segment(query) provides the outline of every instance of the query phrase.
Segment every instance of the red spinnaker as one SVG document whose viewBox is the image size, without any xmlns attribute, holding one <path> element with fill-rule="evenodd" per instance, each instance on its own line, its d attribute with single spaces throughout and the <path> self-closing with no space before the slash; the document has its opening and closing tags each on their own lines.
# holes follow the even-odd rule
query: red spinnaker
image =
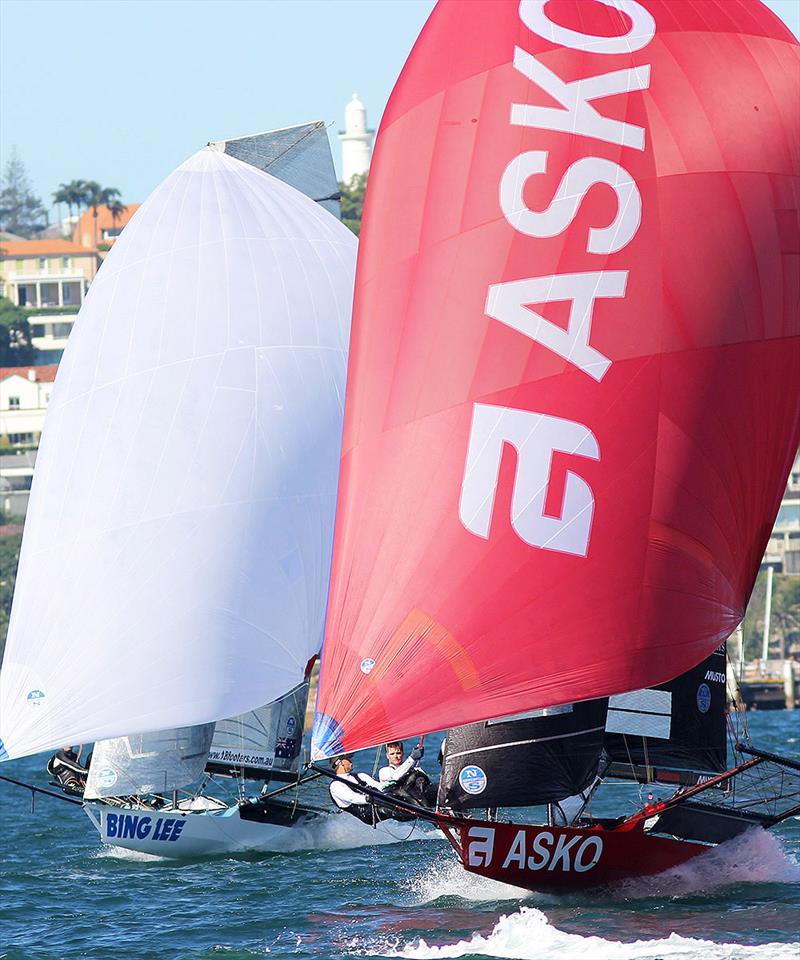
<svg viewBox="0 0 800 960">
<path fill-rule="evenodd" d="M 697 663 L 731 633 L 743 616 L 800 436 L 800 303 L 798 45 L 785 26 L 757 0 L 548 0 L 442 0 L 427 23 L 399 79 L 381 125 L 371 176 L 358 267 L 333 572 L 315 738 L 318 755 L 538 707 L 631 690 L 665 681 Z"/>
</svg>

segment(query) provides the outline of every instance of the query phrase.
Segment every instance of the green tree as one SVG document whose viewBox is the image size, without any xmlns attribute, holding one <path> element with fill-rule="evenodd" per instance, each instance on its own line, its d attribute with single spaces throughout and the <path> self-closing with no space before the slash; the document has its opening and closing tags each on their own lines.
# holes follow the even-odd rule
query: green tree
<svg viewBox="0 0 800 960">
<path fill-rule="evenodd" d="M 22 366 L 34 363 L 37 352 L 31 342 L 31 335 L 27 313 L 22 309 L 16 306 L 8 299 L 0 296 L 0 366 Z"/>
<path fill-rule="evenodd" d="M 773 618 L 772 627 L 781 642 L 782 655 L 788 655 L 792 647 L 800 641 L 800 575 L 779 575 L 776 579 L 773 600 Z"/>
<path fill-rule="evenodd" d="M 58 204 L 65 203 L 68 208 L 70 223 L 73 219 L 73 207 L 80 212 L 81 205 L 85 202 L 86 191 L 85 188 L 85 182 L 81 180 L 74 180 L 67 183 L 61 183 L 56 191 L 52 194 L 54 203 Z"/>
<path fill-rule="evenodd" d="M 94 246 L 97 247 L 98 240 L 97 229 L 98 210 L 101 205 L 108 205 L 118 200 L 121 194 L 119 190 L 115 188 L 105 188 L 95 181 L 89 181 L 84 183 L 85 193 L 85 201 L 87 208 L 91 207 L 93 211 L 93 236 Z"/>
<path fill-rule="evenodd" d="M 115 227 L 117 222 L 127 210 L 127 206 L 123 204 L 118 200 L 112 200 L 111 202 L 106 204 L 108 210 L 112 218 L 112 221 Z"/>
<path fill-rule="evenodd" d="M 40 199 L 33 194 L 25 167 L 14 148 L 6 165 L 4 174 L 0 181 L 0 229 L 29 239 L 33 234 L 47 225 L 47 214 Z"/>
<path fill-rule="evenodd" d="M 368 173 L 355 175 L 348 184 L 339 182 L 341 214 L 342 221 L 357 237 L 360 233 L 360 227 L 367 184 Z"/>
<path fill-rule="evenodd" d="M 0 660 L 1 660 L 6 638 L 13 594 L 22 536 L 21 534 L 14 534 L 0 538 Z M 8 522 L 14 518 L 7 518 L 0 514 L 0 523 Z"/>
<path fill-rule="evenodd" d="M 64 203 L 68 205 L 70 220 L 72 215 L 71 208 L 71 203 L 66 184 L 63 183 L 59 185 L 57 190 L 52 193 L 53 202 L 57 208 L 57 214 L 60 225 L 63 219 L 61 213 L 61 204 Z"/>
<path fill-rule="evenodd" d="M 773 588 L 770 633 L 770 654 L 779 657 L 788 652 L 787 646 L 800 639 L 800 576 L 775 573 L 773 579 Z M 758 576 L 747 610 L 743 626 L 745 659 L 760 658 L 762 651 L 765 609 L 767 574 L 763 570 Z"/>
</svg>

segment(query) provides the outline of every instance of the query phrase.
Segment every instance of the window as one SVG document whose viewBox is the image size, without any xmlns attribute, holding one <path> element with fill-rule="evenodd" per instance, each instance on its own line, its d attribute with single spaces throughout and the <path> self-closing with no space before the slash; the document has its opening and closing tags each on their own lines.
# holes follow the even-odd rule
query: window
<svg viewBox="0 0 800 960">
<path fill-rule="evenodd" d="M 783 501 L 779 510 L 774 526 L 775 531 L 784 531 L 790 528 L 796 529 L 800 527 L 800 502 L 791 502 Z"/>
<path fill-rule="evenodd" d="M 57 306 L 59 302 L 58 291 L 58 283 L 46 283 L 44 282 L 40 284 L 40 298 L 42 306 Z"/>
<path fill-rule="evenodd" d="M 62 258 L 62 268 L 65 270 L 69 270 L 71 267 L 71 258 L 67 256 Z"/>
<path fill-rule="evenodd" d="M 20 409 L 20 396 L 9 396 L 9 409 Z"/>
<path fill-rule="evenodd" d="M 69 282 L 62 282 L 62 288 L 63 304 L 67 305 L 80 304 L 80 284 L 77 282 L 71 281 Z"/>
<path fill-rule="evenodd" d="M 45 336 L 45 324 L 32 324 L 31 327 L 31 336 L 35 338 L 40 338 Z"/>
<path fill-rule="evenodd" d="M 70 335 L 72 328 L 72 323 L 53 323 L 53 336 L 56 338 L 66 338 Z"/>
<path fill-rule="evenodd" d="M 40 272 L 47 273 L 47 259 L 44 257 L 38 257 L 38 267 Z"/>
<path fill-rule="evenodd" d="M 17 433 L 15 434 L 8 434 L 10 444 L 18 444 L 33 443 L 33 433 Z"/>
</svg>

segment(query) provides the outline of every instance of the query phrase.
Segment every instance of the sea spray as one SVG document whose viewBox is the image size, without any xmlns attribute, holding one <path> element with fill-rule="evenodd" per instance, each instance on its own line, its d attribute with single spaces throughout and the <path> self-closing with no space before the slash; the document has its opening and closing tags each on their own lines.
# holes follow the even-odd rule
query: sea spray
<svg viewBox="0 0 800 960">
<path fill-rule="evenodd" d="M 472 902 L 519 901 L 535 897 L 539 900 L 541 896 L 522 889 L 465 871 L 460 862 L 455 859 L 449 850 L 435 861 L 420 875 L 409 879 L 406 884 L 410 891 L 413 901 L 419 904 L 429 904 L 441 898 L 458 898 Z"/>
<path fill-rule="evenodd" d="M 442 946 L 432 946 L 422 939 L 403 945 L 398 941 L 368 946 L 354 941 L 351 946 L 366 955 L 436 960 L 443 958 L 482 957 L 510 958 L 514 960 L 606 960 L 796 960 L 800 944 L 771 943 L 756 945 L 711 942 L 706 940 L 681 937 L 674 933 L 665 938 L 625 943 L 594 936 L 582 936 L 561 931 L 550 923 L 543 912 L 523 905 L 518 913 L 502 916 L 489 935 L 474 934 L 470 940 Z"/>
<path fill-rule="evenodd" d="M 652 897 L 677 897 L 711 892 L 726 886 L 747 883 L 800 883 L 800 864 L 777 835 L 758 829 L 753 829 L 676 868 L 654 876 L 634 878 L 616 885 L 608 891 L 611 895 L 632 899 Z"/>
</svg>

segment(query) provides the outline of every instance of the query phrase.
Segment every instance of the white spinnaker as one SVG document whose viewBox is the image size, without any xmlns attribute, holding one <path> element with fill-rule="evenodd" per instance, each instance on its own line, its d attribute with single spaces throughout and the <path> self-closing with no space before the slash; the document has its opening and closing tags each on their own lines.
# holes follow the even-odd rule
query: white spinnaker
<svg viewBox="0 0 800 960">
<path fill-rule="evenodd" d="M 278 697 L 302 680 L 306 663 L 321 643 L 328 583 L 341 437 L 356 241 L 338 220 L 292 187 L 221 152 L 206 148 L 185 162 L 143 204 L 107 258 L 88 294 L 60 367 L 38 457 L 0 682 L 0 757 L 23 756 L 55 746 L 207 722 L 244 712 Z"/>
</svg>

